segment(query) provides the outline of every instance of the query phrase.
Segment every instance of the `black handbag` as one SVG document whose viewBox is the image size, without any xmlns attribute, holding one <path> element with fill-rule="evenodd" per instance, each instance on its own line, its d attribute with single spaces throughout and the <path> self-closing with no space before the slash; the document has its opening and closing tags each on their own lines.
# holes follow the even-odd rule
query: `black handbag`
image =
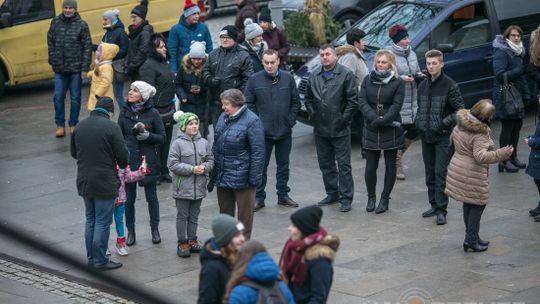
<svg viewBox="0 0 540 304">
<path fill-rule="evenodd" d="M 114 73 L 113 78 L 114 82 L 123 82 L 129 80 L 130 78 L 127 71 L 126 61 L 125 58 L 124 58 L 113 61 L 112 65 Z"/>
<path fill-rule="evenodd" d="M 509 117 L 514 117 L 518 116 L 523 112 L 524 106 L 522 95 L 514 84 L 507 81 L 507 75 L 508 74 L 504 73 L 504 80 L 501 86 L 500 90 L 501 96 L 505 111 Z"/>
</svg>

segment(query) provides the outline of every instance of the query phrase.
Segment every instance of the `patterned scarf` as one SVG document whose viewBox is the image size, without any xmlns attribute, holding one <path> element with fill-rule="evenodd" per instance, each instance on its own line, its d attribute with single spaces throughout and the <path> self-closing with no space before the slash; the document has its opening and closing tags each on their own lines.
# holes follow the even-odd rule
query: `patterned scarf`
<svg viewBox="0 0 540 304">
<path fill-rule="evenodd" d="M 303 286 L 306 276 L 307 270 L 307 266 L 304 258 L 304 254 L 307 249 L 312 246 L 319 243 L 328 234 L 324 228 L 320 227 L 318 231 L 308 236 L 301 240 L 294 241 L 290 239 L 287 241 L 281 254 L 279 265 L 281 271 L 284 276 L 287 283 L 292 282 L 300 286 Z"/>
</svg>

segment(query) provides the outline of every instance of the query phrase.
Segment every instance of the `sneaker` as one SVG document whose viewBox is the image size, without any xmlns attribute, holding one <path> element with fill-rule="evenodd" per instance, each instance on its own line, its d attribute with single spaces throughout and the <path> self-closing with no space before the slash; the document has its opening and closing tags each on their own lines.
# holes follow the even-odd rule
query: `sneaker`
<svg viewBox="0 0 540 304">
<path fill-rule="evenodd" d="M 111 254 L 111 253 L 107 247 L 106 254 L 106 256 L 110 256 Z"/>
<path fill-rule="evenodd" d="M 190 248 L 190 244 L 188 243 L 179 243 L 177 247 L 177 255 L 182 258 L 186 258 L 191 256 Z"/>
<path fill-rule="evenodd" d="M 118 238 L 117 241 L 116 245 L 117 253 L 121 256 L 126 256 L 129 254 L 126 246 L 125 239 L 126 241 L 125 237 L 121 238 Z"/>
<path fill-rule="evenodd" d="M 193 253 L 198 253 L 202 251 L 202 243 L 197 239 L 193 239 L 195 240 L 189 240 L 188 243 L 190 247 L 190 252 Z"/>
<path fill-rule="evenodd" d="M 65 135 L 65 128 L 63 127 L 57 127 L 55 131 L 55 136 L 58 138 L 64 137 Z"/>
</svg>

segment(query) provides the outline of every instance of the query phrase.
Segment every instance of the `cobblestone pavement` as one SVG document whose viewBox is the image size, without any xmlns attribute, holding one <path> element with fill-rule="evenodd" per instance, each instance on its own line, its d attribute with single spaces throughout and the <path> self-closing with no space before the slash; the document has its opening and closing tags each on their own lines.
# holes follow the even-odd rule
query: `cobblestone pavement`
<svg viewBox="0 0 540 304">
<path fill-rule="evenodd" d="M 59 296 L 66 299 L 72 303 L 90 303 L 113 304 L 125 304 L 134 302 L 106 293 L 94 288 L 70 281 L 55 275 L 9 261 L 0 257 L 0 276 L 12 281 L 20 283 L 51 294 Z M 0 296 L 1 303 L 3 298 Z"/>
</svg>

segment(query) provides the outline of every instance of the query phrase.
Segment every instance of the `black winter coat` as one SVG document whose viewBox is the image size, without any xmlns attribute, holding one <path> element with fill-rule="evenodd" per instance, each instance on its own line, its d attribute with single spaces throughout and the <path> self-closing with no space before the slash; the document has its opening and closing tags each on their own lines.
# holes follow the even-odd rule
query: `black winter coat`
<svg viewBox="0 0 540 304">
<path fill-rule="evenodd" d="M 219 252 L 219 250 L 212 239 L 206 241 L 200 254 L 200 260 L 201 268 L 199 278 L 199 297 L 197 303 L 200 304 L 221 304 L 225 291 L 226 285 L 230 277 L 231 271 L 225 260 Z"/>
<path fill-rule="evenodd" d="M 184 57 L 176 75 L 175 83 L 176 87 L 176 95 L 180 100 L 187 99 L 187 102 L 200 105 L 205 103 L 205 98 L 208 87 L 204 83 L 202 75 L 198 76 L 196 74 L 194 66 L 187 62 L 191 59 Z M 198 94 L 191 93 L 191 88 L 193 85 L 201 87 L 200 93 Z"/>
<path fill-rule="evenodd" d="M 418 129 L 423 140 L 429 143 L 433 143 L 449 137 L 456 123 L 456 114 L 458 110 L 464 108 L 464 102 L 456 82 L 442 72 L 441 75 L 434 81 L 429 77 L 422 81 L 418 88 L 418 109 L 415 124 Z"/>
<path fill-rule="evenodd" d="M 156 93 L 153 98 L 154 106 L 161 114 L 163 122 L 167 125 L 172 125 L 174 122 L 172 115 L 175 111 L 174 99 L 175 93 L 175 76 L 168 66 L 166 59 L 156 52 L 153 49 L 149 57 L 139 69 L 139 79 L 148 83 L 156 88 Z"/>
<path fill-rule="evenodd" d="M 525 48 L 521 55 L 515 55 L 502 35 L 497 35 L 493 42 L 494 51 L 493 60 L 494 79 L 493 96 L 493 100 L 496 107 L 496 117 L 503 119 L 507 119 L 524 118 L 524 111 L 514 117 L 509 117 L 505 109 L 502 99 L 500 88 L 504 81 L 504 76 L 506 73 L 508 83 L 513 83 L 520 92 L 522 94 L 523 102 L 526 103 L 530 100 L 530 95 L 525 74 L 526 63 L 524 62 L 525 52 Z"/>
<path fill-rule="evenodd" d="M 150 172 L 144 177 L 144 182 L 151 182 L 156 180 L 160 173 L 158 156 L 157 151 L 158 146 L 165 142 L 165 129 L 161 118 L 158 111 L 154 108 L 151 99 L 145 103 L 142 110 L 138 114 L 131 109 L 131 103 L 126 103 L 121 112 L 118 119 L 118 123 L 121 129 L 129 151 L 129 164 L 132 171 L 138 170 L 142 162 L 142 155 L 146 156 L 146 161 Z M 142 141 L 137 140 L 132 130 L 134 125 L 138 122 L 144 123 L 146 131 L 151 134 L 146 140 Z"/>
<path fill-rule="evenodd" d="M 126 57 L 128 51 L 129 45 L 129 39 L 127 34 L 126 34 L 124 25 L 119 18 L 118 20 L 111 28 L 107 28 L 105 34 L 102 38 L 102 42 L 108 43 L 115 44 L 119 46 L 119 51 L 115 57 L 114 57 L 113 61 Z"/>
<path fill-rule="evenodd" d="M 73 136 L 71 138 L 71 154 L 74 159 L 77 159 L 77 188 L 79 196 L 100 199 L 115 199 L 118 195 L 118 191 L 120 184 L 116 167 L 117 163 L 120 168 L 125 168 L 128 163 L 128 151 L 120 129 L 117 124 L 110 120 L 107 115 L 98 111 L 92 111 L 89 117 L 83 120 L 78 124 Z"/>
<path fill-rule="evenodd" d="M 379 79 L 373 70 L 368 76 L 364 78 L 360 91 L 359 106 L 364 116 L 363 141 L 363 148 L 370 150 L 388 150 L 401 148 L 404 142 L 403 131 L 400 125 L 401 121 L 400 113 L 404 99 L 404 82 L 395 76 L 386 84 Z M 397 123 L 398 126 L 392 125 Z"/>
<path fill-rule="evenodd" d="M 134 79 L 138 79 L 138 70 L 143 64 L 146 60 L 151 52 L 150 43 L 150 38 L 153 32 L 153 27 L 145 20 L 140 26 L 135 29 L 134 30 L 133 25 L 128 26 L 129 36 L 129 45 L 128 52 L 126 58 L 126 65 L 128 72 Z"/>
<path fill-rule="evenodd" d="M 262 61 L 262 57 L 264 50 L 265 52 L 266 47 L 261 47 L 261 49 L 257 52 L 250 46 L 248 42 L 244 40 L 243 42 L 239 44 L 249 55 L 251 59 L 253 67 L 254 73 L 258 72 L 264 69 L 264 67 Z"/>
<path fill-rule="evenodd" d="M 204 81 L 210 88 L 210 100 L 213 100 L 215 104 L 221 106 L 220 95 L 224 90 L 235 88 L 244 91 L 247 82 L 249 78 L 253 73 L 253 65 L 248 53 L 237 44 L 236 44 L 228 50 L 222 47 L 215 49 L 210 53 L 204 69 L 203 76 Z M 212 79 L 218 79 L 219 84 L 213 84 Z"/>
<path fill-rule="evenodd" d="M 316 135 L 324 137 L 338 137 L 345 136 L 350 134 L 350 125 L 355 114 L 358 109 L 358 89 L 355 77 L 350 70 L 340 64 L 336 63 L 332 75 L 328 80 L 323 77 L 324 71 L 322 66 L 310 74 L 307 84 L 305 99 L 305 105 L 309 115 L 314 124 L 314 131 Z"/>
<path fill-rule="evenodd" d="M 296 122 L 296 117 L 300 107 L 299 95 L 294 78 L 290 73 L 282 70 L 278 70 L 278 82 L 272 85 L 273 79 L 265 70 L 263 70 L 252 75 L 249 79 L 244 93 L 246 98 L 246 103 L 253 112 L 258 115 L 262 122 L 264 129 L 265 137 L 277 140 L 291 136 L 292 132 L 292 128 Z"/>
<path fill-rule="evenodd" d="M 526 69 L 526 73 L 528 78 L 529 87 L 532 100 L 536 100 L 540 99 L 540 67 L 535 65 L 531 63 L 529 63 Z"/>
<path fill-rule="evenodd" d="M 89 28 L 87 23 L 81 19 L 80 15 L 76 12 L 74 16 L 70 18 L 66 18 L 63 14 L 61 14 L 52 19 L 47 35 L 48 51 L 48 61 L 55 73 L 80 73 L 89 71 L 92 57 L 92 43 Z"/>
</svg>

